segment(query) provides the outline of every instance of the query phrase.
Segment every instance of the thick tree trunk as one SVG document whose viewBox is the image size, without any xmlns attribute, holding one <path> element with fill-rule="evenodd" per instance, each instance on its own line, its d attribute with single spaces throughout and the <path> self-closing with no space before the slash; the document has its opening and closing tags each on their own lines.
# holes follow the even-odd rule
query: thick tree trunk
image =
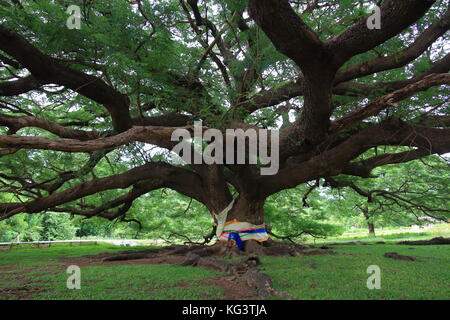
<svg viewBox="0 0 450 320">
<path fill-rule="evenodd" d="M 368 225 L 369 235 L 374 236 L 375 236 L 375 228 L 373 223 L 369 222 L 368 221 Z"/>
<path fill-rule="evenodd" d="M 242 222 L 248 222 L 256 225 L 264 223 L 264 200 L 253 198 L 245 194 L 241 194 L 235 201 L 233 207 L 228 214 L 227 220 L 237 219 Z"/>
<path fill-rule="evenodd" d="M 264 199 L 255 198 L 247 194 L 240 194 L 240 196 L 236 199 L 232 209 L 228 213 L 227 221 L 235 219 L 241 222 L 247 222 L 256 225 L 264 224 Z M 249 254 L 250 253 L 256 253 L 260 252 L 261 247 L 262 243 L 253 240 L 244 241 L 244 251 Z"/>
<path fill-rule="evenodd" d="M 375 228 L 373 223 L 369 220 L 371 216 L 370 215 L 368 211 L 369 210 L 365 210 L 364 212 L 363 210 L 364 216 L 365 217 L 367 224 L 370 237 L 371 236 L 375 236 Z"/>
<path fill-rule="evenodd" d="M 370 221 L 371 215 L 368 208 L 363 208 L 365 207 L 358 206 L 358 207 L 362 212 L 367 223 L 369 234 L 371 236 L 375 236 L 375 228 L 373 222 Z"/>
</svg>

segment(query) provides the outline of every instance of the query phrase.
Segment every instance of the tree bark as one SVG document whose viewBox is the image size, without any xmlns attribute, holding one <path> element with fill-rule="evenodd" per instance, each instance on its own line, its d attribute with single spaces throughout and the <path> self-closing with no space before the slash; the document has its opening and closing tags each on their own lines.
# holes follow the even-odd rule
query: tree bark
<svg viewBox="0 0 450 320">
<path fill-rule="evenodd" d="M 235 219 L 241 222 L 247 222 L 255 225 L 259 225 L 264 224 L 264 205 L 265 199 L 257 198 L 245 193 L 241 193 L 235 202 L 232 208 L 229 212 L 227 218 L 227 222 Z M 243 242 L 243 251 L 247 254 L 258 254 L 263 250 L 262 243 L 254 240 L 248 240 Z"/>
<path fill-rule="evenodd" d="M 231 220 L 236 219 L 242 222 L 248 222 L 252 224 L 258 225 L 264 223 L 264 203 L 265 199 L 260 199 L 252 197 L 246 194 L 240 194 L 238 198 L 236 199 L 234 204 L 228 215 L 227 221 Z"/>
<path fill-rule="evenodd" d="M 361 209 L 362 211 L 367 223 L 369 234 L 371 236 L 375 236 L 375 228 L 373 222 L 370 221 L 371 215 L 368 209 L 360 207 L 360 211 Z"/>
<path fill-rule="evenodd" d="M 369 235 L 374 236 L 375 236 L 375 228 L 373 223 L 369 222 L 368 221 L 368 225 Z"/>
</svg>

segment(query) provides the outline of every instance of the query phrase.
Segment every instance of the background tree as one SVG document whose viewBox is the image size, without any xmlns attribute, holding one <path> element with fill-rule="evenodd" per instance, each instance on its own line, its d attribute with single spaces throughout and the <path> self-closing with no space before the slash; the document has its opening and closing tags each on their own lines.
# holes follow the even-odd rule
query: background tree
<svg viewBox="0 0 450 320">
<path fill-rule="evenodd" d="M 0 153 L 2 190 L 12 198 L 0 204 L 0 220 L 8 219 L 19 213 L 66 212 L 76 215 L 128 221 L 127 214 L 139 197 L 161 188 L 170 188 L 205 205 L 211 214 L 220 212 L 236 197 L 228 217 L 256 224 L 264 223 L 264 203 L 269 196 L 304 183 L 330 177 L 370 178 L 374 169 L 383 165 L 396 164 L 450 151 L 448 92 L 450 58 L 444 38 L 450 23 L 449 1 L 387 0 L 381 2 L 381 29 L 368 30 L 367 23 L 369 1 L 296 1 L 280 0 L 166 1 L 70 1 L 82 8 L 82 28 L 70 30 L 66 26 L 68 2 L 36 0 L 32 1 L 2 1 L 0 8 L 0 111 Z M 176 165 L 167 152 L 175 145 L 169 138 L 176 128 L 192 129 L 193 120 L 203 120 L 204 128 L 280 128 L 280 169 L 276 175 L 262 176 L 258 165 Z M 388 152 L 376 153 L 383 146 L 397 147 Z"/>
<path fill-rule="evenodd" d="M 330 196 L 338 200 L 330 209 L 337 218 L 346 216 L 363 215 L 369 234 L 375 235 L 375 225 L 388 226 L 392 225 L 403 226 L 426 223 L 425 217 L 436 222 L 446 222 L 450 216 L 449 177 L 449 166 L 448 159 L 432 156 L 424 160 L 408 162 L 394 166 L 390 165 L 373 170 L 377 178 L 353 180 L 339 179 L 330 179 L 325 183 L 328 187 L 326 191 Z"/>
<path fill-rule="evenodd" d="M 74 239 L 76 230 L 75 227 L 71 225 L 70 221 L 65 214 L 61 213 L 56 213 L 49 215 L 43 215 L 42 225 L 41 238 L 43 240 L 50 241 L 62 239 Z"/>
</svg>

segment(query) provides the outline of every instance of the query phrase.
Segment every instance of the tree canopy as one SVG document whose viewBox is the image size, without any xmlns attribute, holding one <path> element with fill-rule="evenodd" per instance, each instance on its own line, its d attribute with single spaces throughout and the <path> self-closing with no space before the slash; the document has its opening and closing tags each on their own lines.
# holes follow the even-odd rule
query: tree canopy
<svg viewBox="0 0 450 320">
<path fill-rule="evenodd" d="M 171 189 L 204 205 L 211 214 L 219 213 L 236 197 L 228 218 L 264 224 L 264 205 L 267 199 L 281 191 L 303 185 L 307 189 L 318 181 L 333 188 L 350 187 L 361 195 L 388 198 L 390 190 L 376 193 L 378 174 L 377 168 L 427 158 L 439 162 L 435 156 L 450 152 L 449 68 L 450 64 L 449 44 L 446 40 L 450 23 L 449 1 L 381 0 L 381 29 L 369 29 L 367 23 L 374 1 L 203 0 L 166 0 L 162 1 L 132 0 L 55 0 L 13 1 L 3 0 L 0 6 L 0 221 L 20 213 L 63 212 L 81 216 L 133 221 L 135 214 L 129 214 L 140 199 L 159 189 Z M 261 175 L 260 164 L 179 164 L 170 151 L 176 143 L 170 139 L 175 129 L 192 130 L 194 121 L 202 120 L 204 128 L 227 129 L 279 130 L 279 171 L 273 175 Z M 78 5 L 81 10 L 80 30 L 68 28 L 68 5 Z M 413 194 L 428 192 L 425 183 L 410 190 Z M 428 214 L 434 206 L 422 202 Z M 404 188 L 391 180 L 394 189 Z M 448 160 L 441 158 L 441 165 L 448 165 Z M 442 180 L 441 189 L 449 186 Z"/>
</svg>

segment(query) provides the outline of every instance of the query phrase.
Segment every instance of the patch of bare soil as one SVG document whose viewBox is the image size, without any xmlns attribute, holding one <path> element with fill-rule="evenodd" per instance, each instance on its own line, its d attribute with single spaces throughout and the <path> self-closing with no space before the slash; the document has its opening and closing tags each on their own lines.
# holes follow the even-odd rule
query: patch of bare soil
<svg viewBox="0 0 450 320">
<path fill-rule="evenodd" d="M 9 299 L 11 299 L 30 300 L 34 294 L 44 291 L 45 290 L 41 287 L 35 286 L 24 286 L 20 287 L 12 287 L 0 288 L 0 296 Z"/>
<path fill-rule="evenodd" d="M 450 238 L 438 237 L 436 237 L 429 240 L 425 240 L 409 241 L 402 241 L 397 243 L 397 244 L 414 245 L 446 245 L 450 244 Z"/>
<path fill-rule="evenodd" d="M 88 266 L 114 266 L 119 265 L 142 264 L 148 264 L 152 265 L 163 264 L 180 264 L 186 259 L 181 256 L 167 256 L 161 257 L 159 256 L 133 259 L 129 260 L 118 260 L 110 261 L 103 259 L 112 255 L 107 253 L 102 253 L 98 259 L 92 258 L 92 256 L 88 257 L 68 258 L 60 258 L 60 262 L 61 260 L 67 268 L 70 265 L 76 265 L 81 267 Z"/>
<path fill-rule="evenodd" d="M 53 274 L 59 273 L 53 269 L 58 266 L 64 266 L 61 264 L 48 264 L 50 265 L 35 266 L 24 269 L 17 265 L 2 266 L 0 276 L 0 280 L 5 284 L 0 289 L 0 297 L 8 299 L 13 299 L 28 300 L 33 299 L 33 295 L 47 290 L 45 287 L 33 286 L 27 284 L 40 282 L 44 283 L 47 281 L 40 281 L 34 280 L 32 281 L 25 276 L 30 272 L 37 271 Z M 8 283 L 15 284 L 21 284 L 21 286 L 8 287 Z M 40 276 L 40 274 L 33 274 L 33 276 Z"/>
<path fill-rule="evenodd" d="M 401 255 L 396 252 L 388 252 L 384 254 L 384 257 L 400 260 L 411 261 L 417 261 L 417 259 L 416 258 L 411 256 Z"/>
<path fill-rule="evenodd" d="M 208 286 L 219 287 L 223 292 L 226 300 L 254 300 L 258 298 L 253 290 L 248 286 L 247 282 L 243 277 L 237 276 L 220 276 L 218 277 L 211 278 L 203 281 L 202 284 Z"/>
<path fill-rule="evenodd" d="M 322 250 L 316 250 L 302 253 L 303 256 L 323 255 L 331 254 L 333 255 L 338 253 L 334 251 L 326 249 L 326 251 Z"/>
<path fill-rule="evenodd" d="M 329 246 L 342 245 L 369 245 L 369 243 L 361 241 L 350 241 L 352 242 L 348 242 L 334 243 L 328 244 Z"/>
</svg>

